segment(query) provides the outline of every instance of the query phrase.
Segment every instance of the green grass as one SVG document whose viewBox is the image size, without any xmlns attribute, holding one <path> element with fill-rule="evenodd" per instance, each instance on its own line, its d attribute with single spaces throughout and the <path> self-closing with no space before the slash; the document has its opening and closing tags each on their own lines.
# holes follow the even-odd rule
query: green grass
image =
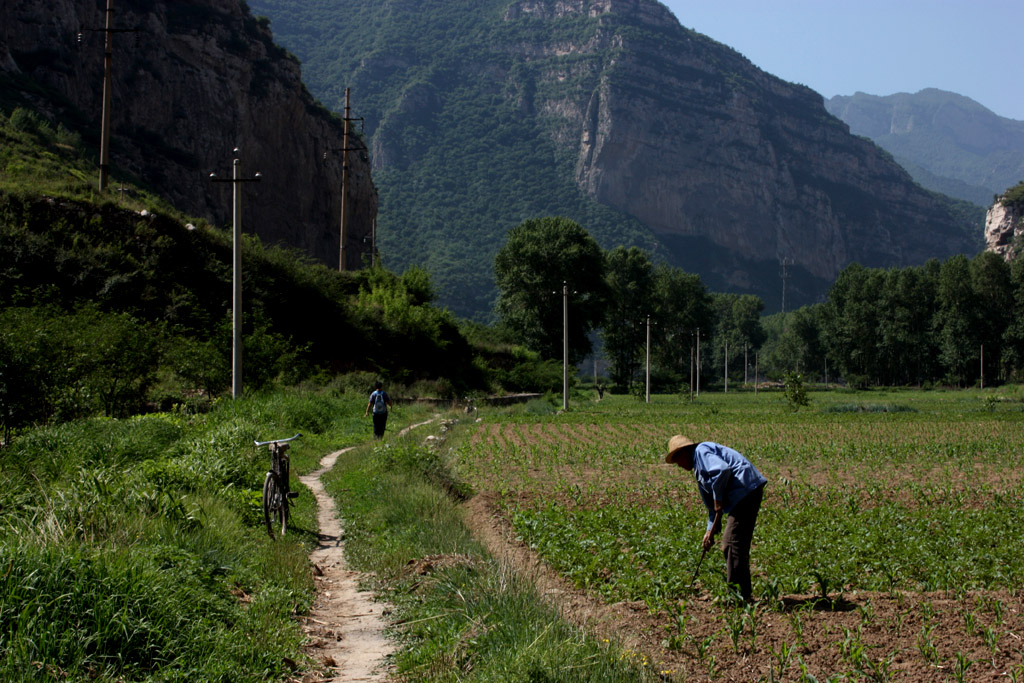
<svg viewBox="0 0 1024 683">
<path fill-rule="evenodd" d="M 0 452 L 0 680 L 52 680 L 56 678 L 139 681 L 276 681 L 290 675 L 304 637 L 292 616 L 309 608 L 314 589 L 307 558 L 317 533 L 314 500 L 293 477 L 293 486 L 303 492 L 297 500 L 287 538 L 271 543 L 261 523 L 260 492 L 269 457 L 266 449 L 256 449 L 252 442 L 303 433 L 292 449 L 295 475 L 315 468 L 322 453 L 369 439 L 370 429 L 362 395 L 290 392 L 218 404 L 209 415 L 157 414 L 123 420 L 93 419 L 30 430 Z"/>
<path fill-rule="evenodd" d="M 436 451 L 418 444 L 429 433 L 422 429 L 405 439 L 390 438 L 383 443 L 344 454 L 325 480 L 346 522 L 346 550 L 351 564 L 359 570 L 375 572 L 382 582 L 378 587 L 396 609 L 403 646 L 394 659 L 400 676 L 419 681 L 643 681 L 650 677 L 641 660 L 594 638 L 563 621 L 555 610 L 541 600 L 530 581 L 516 574 L 509 565 L 488 556 L 464 524 L 458 502 L 464 492 Z M 429 561 L 433 569 L 412 571 L 425 560 Z"/>
<path fill-rule="evenodd" d="M 1014 455 L 1024 449 L 1024 420 L 1018 388 L 984 392 L 811 392 L 811 407 L 793 412 L 779 393 L 706 394 L 693 404 L 675 397 L 656 396 L 650 404 L 617 395 L 599 403 L 577 402 L 570 413 L 545 417 L 520 408 L 487 414 L 485 422 L 499 422 L 502 438 L 462 439 L 452 450 L 456 471 L 473 488 L 501 495 L 516 531 L 561 573 L 610 601 L 644 600 L 655 610 L 685 596 L 706 518 L 689 473 L 660 465 L 668 438 L 676 432 L 728 444 L 745 453 L 770 479 L 752 553 L 756 594 L 856 591 L 1014 589 L 1024 580 L 1024 564 L 1014 530 L 1024 524 L 1024 491 Z M 722 573 L 709 570 L 701 578 L 712 592 L 725 593 Z"/>
</svg>

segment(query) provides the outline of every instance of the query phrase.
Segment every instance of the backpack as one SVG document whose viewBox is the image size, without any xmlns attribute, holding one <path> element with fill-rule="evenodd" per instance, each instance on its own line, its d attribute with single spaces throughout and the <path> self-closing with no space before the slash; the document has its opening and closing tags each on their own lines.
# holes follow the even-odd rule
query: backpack
<svg viewBox="0 0 1024 683">
<path fill-rule="evenodd" d="M 373 414 L 379 414 L 387 412 L 384 395 L 384 391 L 380 390 L 375 392 L 375 397 L 373 407 Z"/>
</svg>

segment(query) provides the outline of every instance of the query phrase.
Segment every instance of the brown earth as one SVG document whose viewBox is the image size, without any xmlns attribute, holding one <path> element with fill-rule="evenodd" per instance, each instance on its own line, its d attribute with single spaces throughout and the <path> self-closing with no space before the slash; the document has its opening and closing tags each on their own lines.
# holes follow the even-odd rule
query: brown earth
<svg viewBox="0 0 1024 683">
<path fill-rule="evenodd" d="M 685 629 L 680 630 L 678 620 L 663 612 L 652 614 L 643 602 L 606 603 L 596 595 L 576 587 L 550 568 L 514 534 L 492 498 L 482 494 L 465 503 L 466 520 L 494 557 L 510 564 L 536 583 L 538 592 L 568 620 L 600 638 L 618 642 L 637 663 L 659 673 L 663 680 L 718 680 L 723 681 L 800 680 L 803 670 L 823 681 L 836 674 L 847 674 L 857 680 L 895 680 L 913 682 L 945 680 L 988 681 L 1023 679 L 1024 597 L 1006 591 L 961 593 L 868 593 L 832 594 L 827 601 L 811 595 L 784 595 L 778 602 L 745 609 L 717 605 L 698 589 L 677 607 Z M 722 559 L 708 556 L 708 564 Z"/>
<path fill-rule="evenodd" d="M 318 505 L 319 545 L 310 557 L 317 586 L 317 597 L 309 615 L 300 620 L 309 639 L 305 651 L 321 668 L 304 676 L 301 682 L 324 681 L 346 682 L 355 681 L 386 681 L 390 668 L 385 660 L 396 648 L 384 635 L 385 619 L 390 610 L 386 604 L 376 601 L 372 593 L 360 589 L 359 584 L 364 577 L 361 573 L 347 569 L 344 553 L 344 533 L 332 498 L 324 489 L 319 478 L 333 467 L 342 450 L 327 455 L 320 462 L 320 469 L 299 478 L 314 494 Z"/>
</svg>

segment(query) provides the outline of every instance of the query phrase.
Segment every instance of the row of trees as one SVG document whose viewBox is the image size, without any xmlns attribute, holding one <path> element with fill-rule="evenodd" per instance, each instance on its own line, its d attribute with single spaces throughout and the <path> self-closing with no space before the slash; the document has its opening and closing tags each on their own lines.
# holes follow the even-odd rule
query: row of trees
<svg viewBox="0 0 1024 683">
<path fill-rule="evenodd" d="M 703 349 L 702 366 L 725 367 L 727 342 L 729 361 L 738 377 L 743 377 L 743 350 L 753 351 L 766 340 L 760 321 L 764 303 L 750 295 L 710 294 L 698 276 L 664 264 L 654 265 L 648 253 L 636 247 L 617 247 L 605 253 L 583 227 L 569 219 L 553 217 L 527 220 L 509 232 L 508 239 L 495 258 L 495 275 L 500 294 L 496 308 L 503 325 L 522 343 L 549 359 L 563 356 L 563 284 L 568 288 L 568 338 L 570 363 L 577 364 L 593 351 L 592 332 L 599 329 L 603 352 L 610 362 L 610 380 L 621 389 L 635 384 L 643 369 L 649 322 L 654 383 L 666 390 L 689 383 L 698 340 Z"/>
<path fill-rule="evenodd" d="M 698 276 L 663 264 L 654 265 L 647 253 L 634 247 L 602 251 L 583 227 L 566 218 L 530 219 L 512 230 L 495 260 L 495 274 L 500 293 L 497 308 L 502 323 L 518 340 L 547 358 L 561 358 L 563 338 L 563 282 L 568 287 L 568 330 L 570 362 L 576 364 L 592 352 L 592 332 L 597 330 L 610 366 L 610 380 L 621 389 L 636 384 L 643 372 L 649 319 L 652 377 L 657 390 L 676 390 L 690 383 L 698 337 L 701 348 L 702 381 L 720 382 L 727 367 L 730 381 L 744 380 L 756 355 L 761 376 L 777 378 L 794 371 L 814 377 L 841 378 L 856 386 L 940 383 L 962 386 L 1013 379 L 1024 371 L 1024 260 L 1009 264 L 996 254 L 985 252 L 971 259 L 961 256 L 900 269 L 871 269 L 854 263 L 839 274 L 826 302 L 763 318 L 763 302 L 753 295 L 709 294 Z"/>
</svg>

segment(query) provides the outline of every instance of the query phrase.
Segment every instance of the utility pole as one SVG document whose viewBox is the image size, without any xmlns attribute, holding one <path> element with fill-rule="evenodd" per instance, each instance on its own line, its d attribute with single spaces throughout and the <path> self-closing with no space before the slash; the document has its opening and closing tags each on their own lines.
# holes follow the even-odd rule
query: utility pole
<svg viewBox="0 0 1024 683">
<path fill-rule="evenodd" d="M 786 288 L 789 277 L 788 266 L 793 262 L 789 259 L 783 258 L 781 262 L 782 295 L 782 309 L 781 311 L 784 317 L 786 310 Z"/>
<path fill-rule="evenodd" d="M 759 352 L 755 351 L 755 377 L 754 381 L 755 387 L 755 396 L 757 395 L 758 387 L 758 353 Z"/>
<path fill-rule="evenodd" d="M 105 191 L 109 183 L 110 167 L 111 111 L 112 95 L 112 78 L 113 34 L 129 32 L 137 33 L 139 29 L 117 29 L 113 27 L 114 15 L 113 0 L 107 0 L 106 4 L 104 25 L 103 29 L 95 28 L 82 28 L 77 35 L 77 42 L 81 44 L 83 31 L 102 31 L 104 35 L 104 77 L 102 94 L 100 151 L 98 188 L 100 192 Z"/>
<path fill-rule="evenodd" d="M 692 403 L 694 396 L 694 357 L 693 334 L 691 331 L 690 358 L 690 375 L 689 379 L 690 391 L 690 402 Z"/>
<path fill-rule="evenodd" d="M 342 174 L 341 191 L 341 206 L 339 258 L 339 271 L 347 271 L 347 247 L 346 243 L 347 237 L 347 196 L 348 164 L 350 121 L 350 89 L 346 86 L 345 95 Z"/>
<path fill-rule="evenodd" d="M 650 328 L 651 324 L 650 319 L 650 315 L 647 315 L 646 320 L 646 382 L 645 399 L 646 403 L 650 404 L 650 352 L 651 332 Z"/>
<path fill-rule="evenodd" d="M 724 393 L 727 393 L 728 389 L 728 341 L 726 340 L 724 349 Z"/>
<path fill-rule="evenodd" d="M 699 398 L 700 386 L 700 372 L 701 368 L 700 349 L 700 329 L 698 326 L 697 331 L 696 354 L 696 397 Z"/>
<path fill-rule="evenodd" d="M 563 383 L 563 411 L 567 411 L 569 404 L 569 382 L 568 367 L 569 363 L 568 326 L 568 291 L 567 282 L 563 281 Z"/>
<path fill-rule="evenodd" d="M 349 151 L 367 152 L 365 145 L 354 147 L 350 146 L 351 134 L 351 122 L 357 120 L 363 123 L 364 118 L 354 118 L 350 116 L 350 88 L 345 89 L 345 105 L 343 123 L 343 146 L 339 149 L 333 149 L 329 151 L 342 151 L 342 168 L 339 249 L 339 272 L 348 270 L 347 259 L 348 243 L 348 201 L 347 197 L 348 187 L 349 157 Z M 376 253 L 376 218 L 372 226 L 372 247 L 373 251 L 371 263 L 375 263 Z M 325 162 L 327 157 L 326 150 L 323 155 Z"/>
<path fill-rule="evenodd" d="M 246 182 L 259 182 L 262 174 L 258 172 L 251 178 L 240 178 L 240 168 L 239 149 L 235 147 L 234 152 L 232 179 L 221 179 L 211 172 L 210 177 L 212 182 L 232 182 L 233 198 L 233 276 L 232 317 L 232 399 L 238 399 L 242 393 L 242 300 L 241 243 L 241 197 L 240 184 Z"/>
<path fill-rule="evenodd" d="M 112 94 L 113 17 L 113 0 L 107 0 L 105 19 L 105 25 L 104 78 L 102 96 L 102 116 L 101 129 L 99 191 L 103 192 L 106 188 L 109 181 L 109 155 L 111 106 Z"/>
<path fill-rule="evenodd" d="M 981 344 L 980 349 L 980 387 L 983 391 L 984 387 L 984 346 L 985 345 Z"/>
</svg>

